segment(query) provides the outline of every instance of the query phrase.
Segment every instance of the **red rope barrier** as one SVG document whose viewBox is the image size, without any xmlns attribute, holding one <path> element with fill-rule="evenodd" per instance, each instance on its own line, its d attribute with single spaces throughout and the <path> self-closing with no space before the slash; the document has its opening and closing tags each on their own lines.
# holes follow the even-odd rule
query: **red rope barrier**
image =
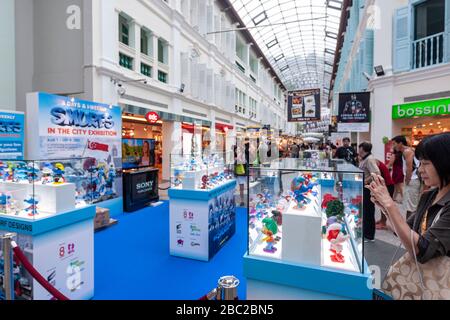
<svg viewBox="0 0 450 320">
<path fill-rule="evenodd" d="M 58 300 L 66 301 L 69 300 L 68 298 L 50 284 L 33 266 L 28 260 L 22 251 L 17 245 L 14 241 L 12 243 L 13 251 L 16 257 L 22 264 L 25 268 L 39 284 L 47 290 L 51 295 Z"/>
</svg>

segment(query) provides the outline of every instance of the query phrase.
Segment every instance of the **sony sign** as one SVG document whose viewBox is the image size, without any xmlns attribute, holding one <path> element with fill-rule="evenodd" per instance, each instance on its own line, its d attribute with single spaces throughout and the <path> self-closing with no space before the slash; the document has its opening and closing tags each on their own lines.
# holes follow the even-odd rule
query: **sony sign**
<svg viewBox="0 0 450 320">
<path fill-rule="evenodd" d="M 153 181 L 147 181 L 149 182 L 144 182 L 136 184 L 136 187 L 137 193 L 142 193 L 152 191 L 153 187 Z"/>
</svg>

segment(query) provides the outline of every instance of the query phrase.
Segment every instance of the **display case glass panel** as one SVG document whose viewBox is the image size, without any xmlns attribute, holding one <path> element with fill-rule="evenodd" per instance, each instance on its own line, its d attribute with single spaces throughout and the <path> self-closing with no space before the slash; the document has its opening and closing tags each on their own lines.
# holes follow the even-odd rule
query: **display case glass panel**
<svg viewBox="0 0 450 320">
<path fill-rule="evenodd" d="M 176 188 L 186 190 L 211 190 L 233 179 L 234 179 L 234 163 L 229 160 L 233 158 L 227 153 L 213 153 L 209 154 L 197 154 L 193 155 L 173 154 L 171 156 L 171 182 L 172 188 Z"/>
<path fill-rule="evenodd" d="M 114 183 L 116 172 L 114 167 L 108 167 L 92 158 L 74 158 L 72 159 L 35 160 L 12 161 L 8 160 L 0 161 L 0 216 L 4 216 L 32 220 L 36 220 L 71 211 L 88 205 L 101 199 L 105 200 L 115 194 Z"/>
<path fill-rule="evenodd" d="M 248 240 L 248 255 L 296 263 L 364 273 L 364 256 L 362 232 L 363 220 L 362 206 L 364 174 L 361 170 L 342 161 L 303 159 L 283 159 L 272 162 L 269 166 L 251 167 L 249 174 L 253 182 L 248 189 L 248 213 L 249 217 Z"/>
</svg>

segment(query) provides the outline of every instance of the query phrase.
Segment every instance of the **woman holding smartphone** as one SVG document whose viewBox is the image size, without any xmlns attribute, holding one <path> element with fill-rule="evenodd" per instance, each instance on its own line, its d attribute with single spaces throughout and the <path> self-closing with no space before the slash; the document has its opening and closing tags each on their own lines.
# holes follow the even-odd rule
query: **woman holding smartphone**
<svg viewBox="0 0 450 320">
<path fill-rule="evenodd" d="M 393 230 L 402 242 L 408 253 L 397 262 L 389 271 L 388 277 L 382 288 L 389 293 L 392 293 L 395 299 L 450 299 L 450 165 L 450 133 L 444 133 L 425 138 L 416 149 L 415 155 L 420 161 L 419 173 L 425 185 L 431 187 L 429 191 L 422 193 L 417 210 L 406 222 L 397 205 L 391 197 L 381 176 L 373 174 L 373 180 L 367 188 L 371 191 L 371 200 L 384 212 L 391 224 Z"/>
</svg>

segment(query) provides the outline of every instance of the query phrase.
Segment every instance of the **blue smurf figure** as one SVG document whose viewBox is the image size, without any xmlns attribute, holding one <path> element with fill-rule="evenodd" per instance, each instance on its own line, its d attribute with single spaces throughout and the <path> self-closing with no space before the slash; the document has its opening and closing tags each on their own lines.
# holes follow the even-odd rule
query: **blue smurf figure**
<svg viewBox="0 0 450 320">
<path fill-rule="evenodd" d="M 307 195 L 311 190 L 311 186 L 310 188 L 307 184 L 307 180 L 304 176 L 301 176 L 294 178 L 291 185 L 291 189 L 294 194 L 294 199 L 296 200 L 297 204 L 297 209 L 301 209 L 303 208 L 311 202 L 311 199 L 307 197 Z"/>
</svg>

